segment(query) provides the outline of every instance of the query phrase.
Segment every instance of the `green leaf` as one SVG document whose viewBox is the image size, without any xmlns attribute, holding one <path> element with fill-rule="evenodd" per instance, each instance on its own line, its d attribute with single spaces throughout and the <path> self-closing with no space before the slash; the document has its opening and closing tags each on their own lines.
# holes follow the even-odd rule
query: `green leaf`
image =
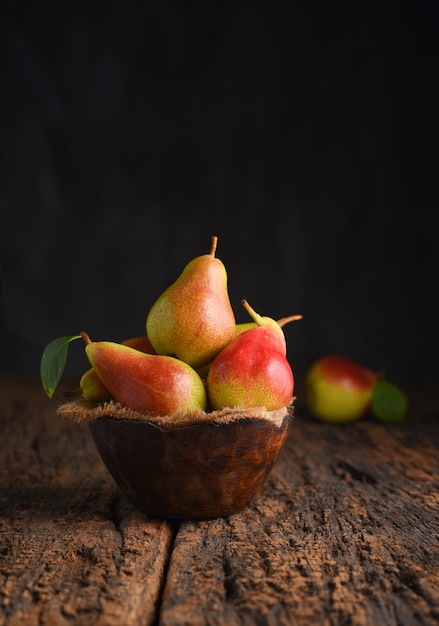
<svg viewBox="0 0 439 626">
<path fill-rule="evenodd" d="M 68 349 L 71 342 L 77 339 L 82 339 L 81 335 L 75 335 L 60 337 L 54 340 L 47 345 L 43 352 L 40 365 L 40 376 L 44 390 L 51 399 L 61 378 L 66 362 Z"/>
<path fill-rule="evenodd" d="M 388 423 L 400 422 L 405 418 L 407 411 L 408 403 L 407 398 L 403 391 L 396 385 L 385 380 L 380 380 L 375 387 L 371 405 L 371 411 L 380 421 Z"/>
</svg>

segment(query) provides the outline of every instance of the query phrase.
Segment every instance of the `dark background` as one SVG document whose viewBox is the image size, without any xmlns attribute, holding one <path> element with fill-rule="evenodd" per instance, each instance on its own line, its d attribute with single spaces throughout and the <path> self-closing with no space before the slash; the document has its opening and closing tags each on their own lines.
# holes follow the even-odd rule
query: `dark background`
<svg viewBox="0 0 439 626">
<path fill-rule="evenodd" d="M 121 339 L 143 333 L 147 310 L 191 258 L 209 252 L 211 235 L 219 236 L 218 255 L 227 266 L 231 299 L 239 322 L 247 319 L 239 301 L 245 296 L 260 313 L 277 318 L 300 311 L 305 319 L 286 328 L 289 356 L 295 373 L 301 376 L 316 358 L 330 352 L 342 353 L 401 382 L 434 378 L 438 375 L 437 244 L 437 25 L 433 2 L 405 8 L 385 2 L 351 3 L 179 3 L 95 3 L 83 14 L 71 4 L 67 15 L 59 6 L 44 14 L 41 3 L 11 12 L 1 22 L 2 61 L 0 206 L 1 210 L 1 366 L 2 372 L 37 372 L 43 347 L 53 338 L 86 330 L 93 339 Z M 67 371 L 79 374 L 88 366 L 80 342 L 72 346 Z"/>
</svg>

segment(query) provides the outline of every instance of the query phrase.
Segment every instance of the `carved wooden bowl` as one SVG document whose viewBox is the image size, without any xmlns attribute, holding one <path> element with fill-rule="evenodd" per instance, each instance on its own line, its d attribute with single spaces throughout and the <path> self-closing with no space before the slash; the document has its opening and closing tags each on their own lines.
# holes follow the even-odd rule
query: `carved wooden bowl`
<svg viewBox="0 0 439 626">
<path fill-rule="evenodd" d="M 263 485 L 277 459 L 286 438 L 293 411 L 293 405 L 279 411 L 268 412 L 264 409 L 236 411 L 230 409 L 199 415 L 194 419 L 172 420 L 151 416 L 135 419 L 105 414 L 105 406 L 96 417 L 88 420 L 90 430 L 102 459 L 119 488 L 138 509 L 154 517 L 170 519 L 207 519 L 227 516 L 241 511 L 252 501 Z"/>
</svg>

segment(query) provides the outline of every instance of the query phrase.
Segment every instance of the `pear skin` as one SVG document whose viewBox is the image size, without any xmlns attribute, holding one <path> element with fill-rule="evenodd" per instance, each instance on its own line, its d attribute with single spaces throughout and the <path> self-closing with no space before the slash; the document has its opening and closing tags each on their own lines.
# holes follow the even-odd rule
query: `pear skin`
<svg viewBox="0 0 439 626">
<path fill-rule="evenodd" d="M 81 377 L 78 391 L 86 399 L 93 402 L 104 402 L 109 401 L 113 398 L 110 393 L 93 368 L 89 368 Z M 132 347 L 142 352 L 153 354 L 157 354 L 147 336 L 137 336 L 124 340 L 122 344 Z"/>
<path fill-rule="evenodd" d="M 346 423 L 355 421 L 364 415 L 370 406 L 377 381 L 377 375 L 368 369 L 343 356 L 337 355 L 328 355 L 321 358 L 310 367 L 305 378 L 305 384 L 306 400 L 308 408 L 314 416 L 323 421 L 334 423 Z"/>
<path fill-rule="evenodd" d="M 203 382 L 195 370 L 185 363 L 169 356 L 147 354 L 125 345 L 107 341 L 92 342 L 84 331 L 82 335 L 86 343 L 85 351 L 92 366 L 113 397 L 115 401 L 128 408 L 143 413 L 154 413 L 165 416 L 181 411 L 186 412 L 192 409 L 206 409 L 207 405 L 206 389 Z"/>
<path fill-rule="evenodd" d="M 110 401 L 112 398 L 110 392 L 101 380 L 96 372 L 92 367 L 81 376 L 78 390 L 85 399 L 94 402 L 103 402 Z"/>
<path fill-rule="evenodd" d="M 141 336 L 138 336 L 127 339 L 121 342 L 122 344 L 136 349 L 142 352 L 149 354 L 157 354 L 149 338 L 145 335 Z"/>
<path fill-rule="evenodd" d="M 233 337 L 236 323 L 227 288 L 227 273 L 222 261 L 215 256 L 217 240 L 214 236 L 210 253 L 197 257 L 188 263 L 179 277 L 159 297 L 151 307 L 146 320 L 146 333 L 158 354 L 174 356 L 197 369 L 211 362 L 221 349 L 228 344 Z"/>
<path fill-rule="evenodd" d="M 241 323 L 235 325 L 234 338 L 246 331 L 259 326 L 266 326 L 271 327 L 275 330 L 276 334 L 279 338 L 280 343 L 279 347 L 286 355 L 286 343 L 284 334 L 282 329 L 288 323 L 302 319 L 303 316 L 298 314 L 282 318 L 276 321 L 269 317 L 259 315 L 249 304 L 246 300 L 242 300 L 242 304 L 254 321 L 253 322 Z M 211 364 L 211 362 L 197 370 L 203 380 L 206 380 Z"/>
<path fill-rule="evenodd" d="M 220 352 L 214 360 L 209 370 L 206 383 L 210 405 L 213 410 L 220 410 L 226 407 L 245 408 L 263 406 L 270 411 L 288 406 L 292 400 L 294 388 L 294 376 L 290 365 L 284 353 L 282 343 L 279 339 L 277 331 L 270 327 L 264 326 L 257 326 L 238 335 Z"/>
</svg>

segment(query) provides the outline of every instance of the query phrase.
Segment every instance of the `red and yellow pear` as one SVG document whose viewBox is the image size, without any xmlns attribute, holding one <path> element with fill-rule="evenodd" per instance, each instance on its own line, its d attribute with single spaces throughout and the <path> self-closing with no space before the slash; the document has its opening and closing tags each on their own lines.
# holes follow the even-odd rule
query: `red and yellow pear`
<svg viewBox="0 0 439 626">
<path fill-rule="evenodd" d="M 89 368 L 82 376 L 80 380 L 78 393 L 79 393 L 86 399 L 93 402 L 103 402 L 110 401 L 112 398 L 111 394 L 96 372 L 94 368 Z M 146 335 L 129 338 L 123 341 L 122 344 L 136 349 L 149 354 L 156 354 L 156 353 L 148 337 Z"/>
<path fill-rule="evenodd" d="M 229 343 L 233 336 L 236 323 L 227 288 L 227 273 L 221 260 L 216 257 L 217 237 L 213 237 L 210 253 L 195 258 L 188 263 L 179 277 L 162 293 L 149 310 L 146 321 L 146 333 L 158 354 L 173 356 L 187 363 L 196 369 L 201 368 L 213 360 L 220 350 Z"/>
<path fill-rule="evenodd" d="M 266 324 L 274 327 L 279 334 L 279 335 L 283 348 L 284 353 L 286 353 L 286 344 L 283 332 L 279 333 L 279 329 L 277 327 L 282 328 L 288 323 L 302 319 L 302 315 L 294 315 L 282 318 L 276 322 L 273 319 L 266 316 L 260 316 L 249 304 L 245 299 L 242 303 L 244 307 L 254 321 L 236 324 L 234 333 L 234 337 L 236 337 L 240 334 L 255 327 Z M 207 377 L 211 364 L 211 363 L 208 364 L 197 370 L 204 381 Z"/>
<path fill-rule="evenodd" d="M 92 366 L 108 390 L 115 401 L 126 407 L 142 413 L 154 413 L 165 416 L 178 412 L 185 412 L 195 409 L 205 410 L 207 406 L 206 390 L 203 382 L 195 370 L 187 364 L 173 357 L 154 354 L 147 354 L 128 346 L 109 341 L 92 342 L 86 333 L 81 333 L 86 343 L 85 351 Z"/>
<path fill-rule="evenodd" d="M 306 403 L 311 413 L 320 420 L 339 424 L 352 422 L 360 418 L 368 409 L 372 400 L 377 380 L 377 375 L 368 369 L 343 356 L 337 355 L 327 355 L 318 360 L 311 366 L 306 375 L 305 380 Z"/>
<path fill-rule="evenodd" d="M 238 334 L 217 356 L 212 363 L 207 376 L 206 384 L 210 405 L 215 411 L 228 407 L 264 407 L 270 411 L 288 406 L 293 399 L 294 379 L 292 370 L 285 353 L 285 341 L 282 330 L 272 318 L 264 318 L 255 314 L 256 326 Z M 253 312 L 247 302 L 243 301 L 244 307 Z"/>
</svg>

